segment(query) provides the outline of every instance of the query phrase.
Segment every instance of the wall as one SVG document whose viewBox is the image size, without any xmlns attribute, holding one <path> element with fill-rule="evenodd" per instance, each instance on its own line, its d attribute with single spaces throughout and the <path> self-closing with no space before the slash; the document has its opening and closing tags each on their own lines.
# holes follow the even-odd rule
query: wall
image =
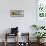
<svg viewBox="0 0 46 46">
<path fill-rule="evenodd" d="M 17 27 L 15 26 L 19 27 L 19 32 L 30 32 L 30 35 L 32 35 L 32 31 L 33 32 L 30 26 L 33 24 L 36 24 L 36 0 L 1 0 L 0 3 L 0 34 L 2 34 L 6 32 L 11 32 L 8 30 L 6 30 L 12 27 Z M 13 9 L 17 10 L 15 9 L 19 10 L 17 9 L 21 10 L 24 10 L 24 17 L 10 17 L 10 10 L 15 10 Z"/>
</svg>

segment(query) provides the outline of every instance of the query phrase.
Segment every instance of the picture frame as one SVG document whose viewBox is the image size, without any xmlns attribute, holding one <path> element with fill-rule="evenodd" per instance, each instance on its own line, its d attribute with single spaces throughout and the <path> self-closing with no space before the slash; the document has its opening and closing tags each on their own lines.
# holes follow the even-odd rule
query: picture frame
<svg viewBox="0 0 46 46">
<path fill-rule="evenodd" d="M 46 0 L 37 0 L 36 4 L 37 3 L 36 5 L 37 15 L 39 18 L 46 18 Z"/>
<path fill-rule="evenodd" d="M 13 17 L 24 17 L 24 10 L 10 10 L 10 16 Z"/>
</svg>

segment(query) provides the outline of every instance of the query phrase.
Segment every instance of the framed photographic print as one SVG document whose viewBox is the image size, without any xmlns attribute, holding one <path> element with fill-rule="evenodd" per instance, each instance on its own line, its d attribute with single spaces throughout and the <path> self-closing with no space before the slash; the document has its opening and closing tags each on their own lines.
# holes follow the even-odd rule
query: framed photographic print
<svg viewBox="0 0 46 46">
<path fill-rule="evenodd" d="M 46 0 L 37 0 L 37 16 L 38 14 L 39 18 L 43 18 L 41 17 L 45 18 L 46 16 Z"/>
<path fill-rule="evenodd" d="M 10 10 L 10 16 L 13 17 L 24 17 L 24 10 Z"/>
</svg>

